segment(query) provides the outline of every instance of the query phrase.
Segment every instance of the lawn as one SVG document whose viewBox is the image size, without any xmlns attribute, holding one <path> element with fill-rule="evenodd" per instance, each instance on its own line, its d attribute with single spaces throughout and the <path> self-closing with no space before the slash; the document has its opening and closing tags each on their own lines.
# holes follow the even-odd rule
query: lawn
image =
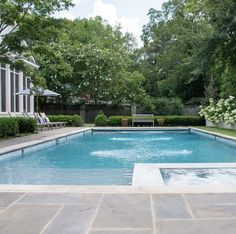
<svg viewBox="0 0 236 234">
<path fill-rule="evenodd" d="M 223 134 L 229 136 L 236 137 L 236 130 L 229 129 L 225 129 L 213 127 L 207 127 L 199 126 L 201 127 L 196 127 L 200 129 L 209 131 L 215 133 Z"/>
</svg>

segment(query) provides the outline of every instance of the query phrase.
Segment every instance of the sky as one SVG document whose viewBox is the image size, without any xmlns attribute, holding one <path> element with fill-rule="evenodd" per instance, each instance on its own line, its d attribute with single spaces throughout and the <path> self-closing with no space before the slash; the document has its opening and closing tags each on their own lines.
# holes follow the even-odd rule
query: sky
<svg viewBox="0 0 236 234">
<path fill-rule="evenodd" d="M 122 32 L 132 32 L 137 39 L 138 43 L 140 43 L 140 36 L 142 32 L 142 26 L 148 22 L 148 18 L 147 13 L 150 8 L 161 9 L 161 5 L 166 0 L 73 0 L 75 7 L 69 9 L 69 11 L 64 11 L 57 13 L 56 17 L 59 17 L 71 19 L 80 18 L 88 18 L 92 17 L 99 16 L 106 20 L 113 26 L 119 23 L 122 27 Z"/>
</svg>

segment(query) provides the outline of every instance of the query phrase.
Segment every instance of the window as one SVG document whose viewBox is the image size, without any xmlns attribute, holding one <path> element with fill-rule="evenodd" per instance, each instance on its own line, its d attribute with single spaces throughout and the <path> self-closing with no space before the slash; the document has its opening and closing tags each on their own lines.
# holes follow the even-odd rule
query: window
<svg viewBox="0 0 236 234">
<path fill-rule="evenodd" d="M 27 96 L 23 95 L 23 111 L 26 112 L 26 97 Z M 23 90 L 27 89 L 26 88 L 26 79 L 27 78 L 23 77 Z"/>
<path fill-rule="evenodd" d="M 1 112 L 5 112 L 6 110 L 6 65 L 4 64 L 0 64 L 0 110 Z"/>
<path fill-rule="evenodd" d="M 30 95 L 25 96 L 24 94 L 23 99 L 23 108 L 24 112 L 30 112 L 31 107 L 30 103 L 31 105 L 30 99 Z M 24 77 L 23 80 L 23 87 L 24 91 L 26 89 L 30 89 L 30 78 Z"/>
<path fill-rule="evenodd" d="M 30 95 L 28 95 L 27 98 L 27 112 L 30 112 Z M 30 80 L 31 79 L 27 78 L 27 87 L 29 90 L 30 86 Z"/>
<path fill-rule="evenodd" d="M 19 95 L 17 95 L 17 92 L 19 92 L 19 72 L 17 70 L 13 69 L 11 69 L 10 76 L 10 100 L 11 100 L 10 104 L 10 108 L 11 112 L 19 112 Z"/>
</svg>

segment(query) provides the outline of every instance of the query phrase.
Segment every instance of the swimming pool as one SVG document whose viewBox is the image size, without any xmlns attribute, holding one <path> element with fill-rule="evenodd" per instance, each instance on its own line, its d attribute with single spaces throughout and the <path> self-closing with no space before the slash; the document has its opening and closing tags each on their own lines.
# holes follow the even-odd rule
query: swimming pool
<svg viewBox="0 0 236 234">
<path fill-rule="evenodd" d="M 236 162 L 236 148 L 235 143 L 229 142 L 224 142 L 224 139 L 218 140 L 214 136 L 208 135 L 201 135 L 194 131 L 92 131 L 50 142 L 45 145 L 40 145 L 25 149 L 23 153 L 19 152 L 13 153 L 7 156 L 0 156 L 0 184 L 30 184 L 85 185 L 130 185 L 132 181 L 133 169 L 135 163 L 199 163 Z"/>
</svg>

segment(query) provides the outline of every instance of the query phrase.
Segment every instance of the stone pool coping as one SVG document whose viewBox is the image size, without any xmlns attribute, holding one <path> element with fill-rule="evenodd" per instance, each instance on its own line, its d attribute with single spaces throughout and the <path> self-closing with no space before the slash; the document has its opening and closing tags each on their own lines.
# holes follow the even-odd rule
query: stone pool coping
<svg viewBox="0 0 236 234">
<path fill-rule="evenodd" d="M 106 186 L 96 185 L 92 186 L 76 185 L 12 185 L 0 184 L 0 192 L 19 192 L 42 193 L 132 193 L 177 193 L 236 193 L 236 187 L 229 185 L 212 185 L 190 186 L 168 186 L 159 184 L 154 186 L 143 185 L 139 186 L 116 186 L 110 185 Z M 9 153 L 20 150 L 24 150 L 26 148 L 55 140 L 78 134 L 84 132 L 93 130 L 98 131 L 127 131 L 125 130 L 139 131 L 146 130 L 150 131 L 161 130 L 180 131 L 193 130 L 205 134 L 209 134 L 214 137 L 222 138 L 227 140 L 236 141 L 236 137 L 227 136 L 222 134 L 217 133 L 213 133 L 209 131 L 196 128 L 197 127 L 89 127 L 87 128 L 81 128 L 77 130 L 73 130 L 69 132 L 47 137 L 37 140 L 26 142 L 10 146 L 0 149 L 0 157 L 4 154 Z M 227 163 L 233 168 L 236 168 L 236 164 Z M 176 165 L 172 164 L 172 168 L 177 168 L 182 165 Z M 196 163 L 195 166 L 196 169 Z"/>
</svg>

